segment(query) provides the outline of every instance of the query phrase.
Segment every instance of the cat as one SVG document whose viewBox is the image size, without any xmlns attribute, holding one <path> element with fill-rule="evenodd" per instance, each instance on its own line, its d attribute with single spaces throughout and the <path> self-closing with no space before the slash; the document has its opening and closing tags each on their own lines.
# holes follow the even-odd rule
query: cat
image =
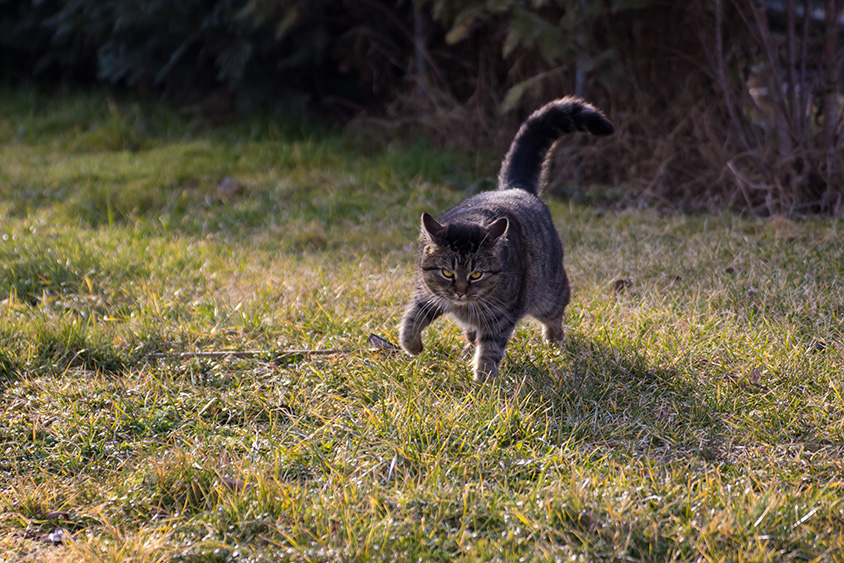
<svg viewBox="0 0 844 563">
<path fill-rule="evenodd" d="M 529 116 L 518 131 L 501 166 L 497 190 L 482 192 L 467 199 L 442 214 L 439 221 L 426 212 L 422 214 L 415 289 L 402 317 L 400 328 L 400 344 L 407 353 L 416 356 L 423 350 L 421 332 L 441 315 L 448 313 L 462 326 L 467 343 L 463 351 L 467 355 L 474 348 L 473 371 L 475 382 L 497 377 L 506 346 L 519 320 L 528 315 L 541 323 L 545 340 L 556 344 L 563 339 L 562 316 L 570 298 L 570 286 L 564 265 L 562 244 L 548 208 L 539 196 L 547 181 L 551 150 L 562 135 L 578 131 L 604 136 L 612 134 L 615 128 L 601 111 L 579 98 L 569 96 L 548 103 Z"/>
</svg>

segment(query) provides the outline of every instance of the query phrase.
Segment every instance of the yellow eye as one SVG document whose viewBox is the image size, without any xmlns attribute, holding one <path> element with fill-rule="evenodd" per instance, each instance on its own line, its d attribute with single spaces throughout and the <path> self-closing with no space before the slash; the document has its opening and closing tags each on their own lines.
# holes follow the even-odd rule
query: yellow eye
<svg viewBox="0 0 844 563">
<path fill-rule="evenodd" d="M 468 277 L 470 281 L 475 281 L 481 278 L 483 274 L 481 273 L 483 272 L 471 272 Z"/>
<path fill-rule="evenodd" d="M 450 270 L 444 269 L 440 271 L 442 272 L 441 273 L 445 278 L 449 278 L 449 279 L 454 277 L 454 272 Z"/>
</svg>

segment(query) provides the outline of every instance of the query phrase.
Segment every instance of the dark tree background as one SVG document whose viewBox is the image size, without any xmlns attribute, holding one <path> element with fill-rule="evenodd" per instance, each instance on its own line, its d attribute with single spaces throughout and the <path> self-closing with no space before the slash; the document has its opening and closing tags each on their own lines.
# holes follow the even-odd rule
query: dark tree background
<svg viewBox="0 0 844 563">
<path fill-rule="evenodd" d="M 844 214 L 844 179 L 841 162 L 842 118 L 842 0 L 453 0 L 111 0 L 0 0 L 0 71 L 6 84 L 105 84 L 161 98 L 173 104 L 196 104 L 219 111 L 244 112 L 270 107 L 346 120 L 370 119 L 388 130 L 409 127 L 443 143 L 500 152 L 521 120 L 542 102 L 571 92 L 586 97 L 607 111 L 618 127 L 617 135 L 599 145 L 567 143 L 560 176 L 591 185 L 616 186 L 622 200 L 690 209 L 735 209 L 754 214 Z"/>
</svg>

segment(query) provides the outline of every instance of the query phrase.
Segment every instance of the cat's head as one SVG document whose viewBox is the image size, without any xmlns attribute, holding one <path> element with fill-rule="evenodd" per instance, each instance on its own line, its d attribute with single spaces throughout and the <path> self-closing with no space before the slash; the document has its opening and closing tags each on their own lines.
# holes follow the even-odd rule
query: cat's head
<svg viewBox="0 0 844 563">
<path fill-rule="evenodd" d="M 431 292 L 454 303 L 463 303 L 485 298 L 498 286 L 504 265 L 502 251 L 509 225 L 507 218 L 502 217 L 487 225 L 470 222 L 440 223 L 427 213 L 422 216 L 420 267 L 423 281 Z"/>
</svg>

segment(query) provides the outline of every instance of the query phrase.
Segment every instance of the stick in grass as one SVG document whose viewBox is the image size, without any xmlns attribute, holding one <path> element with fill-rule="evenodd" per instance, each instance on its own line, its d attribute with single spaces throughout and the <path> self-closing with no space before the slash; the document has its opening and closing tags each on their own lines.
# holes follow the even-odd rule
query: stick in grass
<svg viewBox="0 0 844 563">
<path fill-rule="evenodd" d="M 283 350 L 276 353 L 264 350 L 239 350 L 217 351 L 175 352 L 159 352 L 149 354 L 148 358 L 169 360 L 178 359 L 201 358 L 251 358 L 259 356 L 273 355 L 277 358 L 286 358 L 300 356 L 323 356 L 345 354 L 359 352 L 386 352 L 391 353 L 399 350 L 397 346 L 389 341 L 374 334 L 370 334 L 367 341 L 371 348 L 349 349 L 293 349 Z"/>
</svg>

